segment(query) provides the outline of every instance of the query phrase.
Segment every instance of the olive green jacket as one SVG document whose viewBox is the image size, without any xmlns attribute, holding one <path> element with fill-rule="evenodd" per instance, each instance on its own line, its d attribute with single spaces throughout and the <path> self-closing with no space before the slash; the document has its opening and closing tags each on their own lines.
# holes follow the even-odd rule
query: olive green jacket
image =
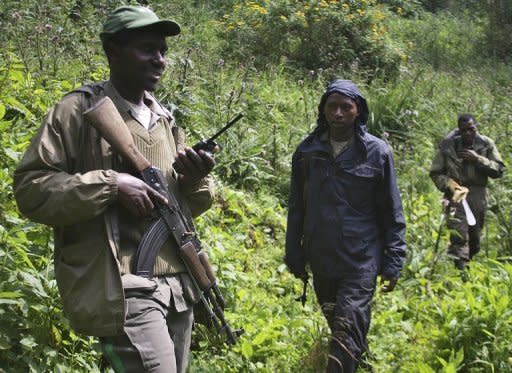
<svg viewBox="0 0 512 373">
<path fill-rule="evenodd" d="M 498 178 L 502 176 L 505 169 L 505 166 L 496 146 L 490 138 L 477 133 L 474 140 L 472 148 L 478 155 L 478 160 L 475 162 L 468 162 L 461 159 L 457 156 L 457 152 L 462 150 L 462 140 L 460 136 L 456 134 L 446 137 L 440 144 L 431 166 L 430 175 L 436 186 L 440 191 L 447 192 L 447 184 L 449 179 L 452 179 L 461 185 L 468 187 L 473 186 L 487 186 L 488 178 Z"/>
<path fill-rule="evenodd" d="M 92 126 L 85 122 L 82 113 L 106 94 L 113 100 L 123 116 L 130 114 L 121 110 L 123 106 L 110 87 L 110 83 L 101 83 L 81 88 L 67 95 L 50 110 L 16 170 L 14 176 L 14 192 L 20 211 L 32 220 L 53 227 L 55 246 L 54 256 L 55 274 L 65 313 L 75 330 L 88 335 L 101 336 L 117 335 L 122 333 L 126 310 L 118 258 L 119 231 L 116 218 L 117 186 L 117 172 L 113 170 L 113 157 L 111 147 Z M 182 201 L 187 213 L 196 216 L 210 207 L 213 196 L 211 178 L 207 178 L 184 191 L 174 179 L 170 180 L 170 189 L 180 194 L 176 197 Z M 150 107 L 156 120 L 162 120 L 172 127 L 177 149 L 184 147 L 184 133 L 176 126 L 170 113 L 159 105 L 150 95 L 146 94 L 145 101 Z"/>
</svg>

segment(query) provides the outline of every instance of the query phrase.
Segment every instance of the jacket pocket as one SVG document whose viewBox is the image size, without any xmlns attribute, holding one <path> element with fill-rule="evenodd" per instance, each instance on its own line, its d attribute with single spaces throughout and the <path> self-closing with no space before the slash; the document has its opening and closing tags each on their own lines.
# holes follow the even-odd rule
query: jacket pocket
<svg viewBox="0 0 512 373">
<path fill-rule="evenodd" d="M 132 274 L 125 274 L 121 277 L 122 281 L 123 289 L 126 291 L 151 292 L 153 292 L 157 288 L 157 284 L 153 280 Z"/>
<path fill-rule="evenodd" d="M 342 238 L 344 249 L 351 257 L 356 258 L 364 258 L 368 257 L 369 237 L 366 227 L 363 226 L 364 223 L 358 222 L 344 222 L 342 228 Z"/>
<path fill-rule="evenodd" d="M 358 184 L 364 183 L 365 187 L 369 181 L 370 182 L 373 180 L 377 180 L 381 177 L 381 173 L 379 168 L 374 167 L 370 165 L 363 164 L 352 167 L 344 169 L 344 172 L 353 178 L 354 186 L 358 186 Z"/>
<path fill-rule="evenodd" d="M 366 211 L 372 208 L 375 204 L 375 197 L 380 177 L 380 171 L 373 167 L 366 165 L 359 166 L 343 170 L 337 181 L 339 184 L 343 186 L 343 192 L 350 205 L 359 211 Z"/>
<path fill-rule="evenodd" d="M 63 303 L 64 312 L 75 329 L 88 335 L 101 335 L 101 331 L 108 329 L 111 335 L 114 330 L 119 331 L 122 326 L 124 318 L 124 297 L 117 265 L 104 239 L 97 238 L 56 249 L 55 262 L 55 275 Z"/>
</svg>

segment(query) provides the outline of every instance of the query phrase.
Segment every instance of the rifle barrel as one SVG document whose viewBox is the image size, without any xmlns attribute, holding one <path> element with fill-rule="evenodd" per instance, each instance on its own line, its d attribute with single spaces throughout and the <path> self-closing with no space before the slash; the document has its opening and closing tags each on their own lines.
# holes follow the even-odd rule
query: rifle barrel
<svg viewBox="0 0 512 373">
<path fill-rule="evenodd" d="M 224 127 L 211 137 L 208 141 L 212 141 L 214 140 L 238 121 L 239 120 L 243 117 L 243 114 L 242 113 L 238 113 L 237 116 L 230 120 Z"/>
</svg>

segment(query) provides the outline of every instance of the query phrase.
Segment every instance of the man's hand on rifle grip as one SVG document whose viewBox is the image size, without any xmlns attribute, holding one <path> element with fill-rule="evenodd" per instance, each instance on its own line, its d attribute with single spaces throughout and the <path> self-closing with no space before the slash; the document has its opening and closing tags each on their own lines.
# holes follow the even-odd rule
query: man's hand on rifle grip
<svg viewBox="0 0 512 373">
<path fill-rule="evenodd" d="M 117 177 L 118 195 L 118 202 L 130 211 L 133 215 L 142 217 L 150 215 L 154 208 L 154 201 L 164 204 L 168 203 L 167 199 L 161 194 L 140 179 L 126 173 L 118 173 Z"/>
<path fill-rule="evenodd" d="M 190 147 L 188 147 L 178 153 L 175 162 L 173 166 L 176 172 L 180 174 L 180 182 L 183 184 L 192 184 L 200 180 L 209 174 L 215 165 L 215 161 L 212 154 L 203 150 L 196 151 Z M 219 147 L 215 147 L 213 154 L 217 151 Z"/>
</svg>

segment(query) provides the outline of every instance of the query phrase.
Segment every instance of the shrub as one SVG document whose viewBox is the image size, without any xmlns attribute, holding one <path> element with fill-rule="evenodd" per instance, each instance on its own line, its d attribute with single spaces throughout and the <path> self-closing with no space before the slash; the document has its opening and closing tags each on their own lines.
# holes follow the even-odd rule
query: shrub
<svg viewBox="0 0 512 373">
<path fill-rule="evenodd" d="M 482 42 L 484 31 L 483 24 L 478 18 L 462 13 L 456 18 L 448 12 L 441 12 L 435 15 L 424 11 L 418 19 L 402 19 L 400 23 L 395 23 L 393 27 L 400 27 L 394 30 L 399 38 L 403 38 L 409 49 L 409 56 L 413 61 L 431 65 L 436 69 L 447 71 L 464 69 L 482 62 L 481 48 L 477 46 Z"/>
<path fill-rule="evenodd" d="M 375 0 L 359 1 L 316 0 L 300 1 L 243 1 L 233 6 L 232 11 L 223 16 L 222 23 L 226 26 L 222 36 L 226 39 L 225 50 L 243 61 L 253 56 L 258 67 L 285 61 L 293 66 L 301 67 L 309 70 L 343 68 L 360 69 L 371 75 L 395 76 L 400 65 L 400 52 L 392 46 L 387 37 L 387 31 L 382 21 L 387 16 L 383 7 L 377 6 Z"/>
</svg>

